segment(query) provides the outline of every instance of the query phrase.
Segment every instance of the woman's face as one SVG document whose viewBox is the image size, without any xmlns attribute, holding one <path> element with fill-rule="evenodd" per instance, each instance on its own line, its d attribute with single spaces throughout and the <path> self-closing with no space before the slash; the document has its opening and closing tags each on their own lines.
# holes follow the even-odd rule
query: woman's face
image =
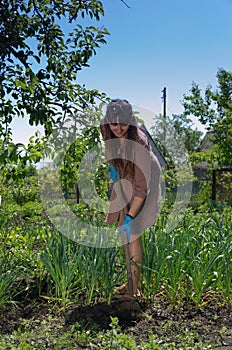
<svg viewBox="0 0 232 350">
<path fill-rule="evenodd" d="M 109 125 L 110 129 L 117 138 L 125 138 L 127 134 L 129 127 L 129 125 L 128 124 L 116 123 L 110 123 Z"/>
</svg>

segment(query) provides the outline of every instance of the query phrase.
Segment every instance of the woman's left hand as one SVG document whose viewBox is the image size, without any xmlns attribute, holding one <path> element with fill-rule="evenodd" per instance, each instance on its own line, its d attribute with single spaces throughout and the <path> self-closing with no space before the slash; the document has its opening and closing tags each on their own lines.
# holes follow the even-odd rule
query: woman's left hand
<svg viewBox="0 0 232 350">
<path fill-rule="evenodd" d="M 126 231 L 127 237 L 127 242 L 130 243 L 130 237 L 132 229 L 132 225 L 133 219 L 131 216 L 127 215 L 126 215 L 124 219 L 123 223 L 120 229 L 120 234 L 123 235 L 124 235 L 125 230 Z"/>
</svg>

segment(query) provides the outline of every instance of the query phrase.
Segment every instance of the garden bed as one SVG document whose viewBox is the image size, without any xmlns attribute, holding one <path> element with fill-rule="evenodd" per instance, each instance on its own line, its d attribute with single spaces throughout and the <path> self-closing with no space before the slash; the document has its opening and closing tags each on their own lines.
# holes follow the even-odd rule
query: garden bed
<svg viewBox="0 0 232 350">
<path fill-rule="evenodd" d="M 125 303 L 114 301 L 110 304 L 101 302 L 90 305 L 80 305 L 72 302 L 65 310 L 58 305 L 42 300 L 26 299 L 15 305 L 4 306 L 1 313 L 0 326 L 1 335 L 0 349 L 84 349 L 101 349 L 108 348 L 109 335 L 112 330 L 111 318 L 117 318 L 119 325 L 114 334 L 124 334 L 124 341 L 132 338 L 136 345 L 130 349 L 147 349 L 144 344 L 152 344 L 151 337 L 157 344 L 157 349 L 232 349 L 232 321 L 231 308 L 216 304 L 213 300 L 201 307 L 188 305 L 177 309 L 172 306 L 161 296 L 157 296 L 156 300 L 150 305 L 141 302 L 141 312 L 136 312 L 132 315 L 127 309 Z"/>
</svg>

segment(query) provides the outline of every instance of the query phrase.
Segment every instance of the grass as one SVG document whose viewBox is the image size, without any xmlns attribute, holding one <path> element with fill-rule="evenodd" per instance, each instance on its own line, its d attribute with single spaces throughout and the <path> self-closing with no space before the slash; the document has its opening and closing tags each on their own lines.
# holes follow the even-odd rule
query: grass
<svg viewBox="0 0 232 350">
<path fill-rule="evenodd" d="M 202 350 L 213 349 L 212 345 L 200 339 L 196 342 L 196 333 L 193 331 L 188 331 L 181 329 L 176 343 L 168 338 L 163 338 L 156 335 L 150 334 L 147 341 L 135 342 L 133 336 L 126 334 L 120 327 L 118 319 L 112 317 L 108 330 L 104 331 L 94 330 L 85 330 L 77 323 L 68 327 L 64 327 L 63 321 L 59 318 L 53 317 L 40 321 L 35 319 L 31 322 L 25 321 L 24 329 L 19 328 L 10 335 L 5 335 L 0 338 L 0 350 L 10 349 L 13 350 L 31 350 L 50 349 L 57 350 L 87 348 L 92 349 L 115 350 L 119 349 L 138 350 L 146 350 L 150 349 L 155 350 L 174 349 L 185 350 Z"/>
</svg>

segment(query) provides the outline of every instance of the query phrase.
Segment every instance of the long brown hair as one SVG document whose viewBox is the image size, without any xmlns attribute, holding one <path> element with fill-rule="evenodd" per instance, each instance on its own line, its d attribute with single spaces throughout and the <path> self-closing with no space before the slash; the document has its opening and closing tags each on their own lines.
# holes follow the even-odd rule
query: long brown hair
<svg viewBox="0 0 232 350">
<path fill-rule="evenodd" d="M 128 124 L 129 128 L 127 134 L 127 139 L 138 142 L 138 130 L 137 123 L 135 117 L 133 113 L 131 104 L 126 100 L 118 99 L 114 99 L 108 104 L 104 121 L 105 122 L 101 125 L 102 133 L 104 136 L 104 140 L 108 140 L 115 139 L 114 147 L 111 147 L 110 142 L 107 146 L 106 154 L 110 155 L 110 162 L 119 173 L 121 178 L 125 177 L 129 173 L 132 177 L 134 173 L 134 163 L 127 159 L 134 159 L 133 154 L 134 150 L 128 142 L 125 142 L 125 147 L 124 152 L 126 159 L 119 158 L 118 151 L 120 148 L 120 142 L 119 140 L 110 129 L 110 123 L 117 123 Z"/>
</svg>

